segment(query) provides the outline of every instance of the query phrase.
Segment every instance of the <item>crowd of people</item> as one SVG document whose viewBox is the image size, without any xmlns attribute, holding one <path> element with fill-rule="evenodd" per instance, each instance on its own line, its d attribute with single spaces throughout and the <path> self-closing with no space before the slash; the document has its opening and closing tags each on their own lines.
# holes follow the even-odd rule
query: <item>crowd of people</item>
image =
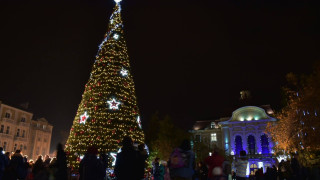
<svg viewBox="0 0 320 180">
<path fill-rule="evenodd" d="M 184 140 L 181 145 L 173 150 L 168 161 L 161 161 L 159 157 L 155 158 L 152 164 L 152 168 L 148 171 L 147 165 L 148 154 L 143 143 L 139 145 L 135 148 L 131 137 L 124 137 L 121 150 L 117 155 L 113 173 L 108 175 L 106 171 L 108 167 L 108 156 L 102 152 L 98 155 L 98 150 L 95 146 L 89 147 L 80 164 L 78 174 L 74 177 L 71 176 L 71 172 L 67 165 L 66 155 L 61 144 L 58 145 L 56 158 L 50 158 L 47 154 L 45 157 L 39 156 L 35 162 L 28 160 L 26 156 L 23 156 L 20 150 L 16 150 L 14 154 L 7 153 L 3 154 L 0 146 L 0 180 L 68 180 L 72 179 L 83 180 L 109 180 L 113 179 L 122 180 L 247 180 L 316 180 L 320 179 L 319 172 L 319 167 L 308 169 L 298 164 L 298 160 L 294 157 L 289 161 L 281 161 L 278 166 L 267 167 L 265 173 L 262 168 L 255 170 L 255 173 L 247 177 L 248 160 L 245 151 L 240 151 L 240 157 L 235 159 L 233 169 L 231 164 L 220 152 L 216 147 L 210 156 L 199 162 L 195 163 L 195 155 L 191 149 L 190 141 Z"/>
<path fill-rule="evenodd" d="M 181 168 L 171 167 L 169 162 L 173 160 L 172 154 L 168 163 L 164 161 L 162 163 L 159 163 L 159 158 L 156 158 L 153 163 L 153 169 L 152 173 L 155 180 L 215 180 L 320 180 L 319 166 L 315 166 L 312 168 L 307 168 L 300 165 L 296 157 L 293 156 L 290 160 L 285 161 L 283 160 L 279 163 L 277 168 L 274 164 L 272 167 L 266 167 L 265 171 L 264 173 L 263 167 L 254 170 L 253 174 L 247 175 L 249 162 L 246 155 L 246 151 L 241 151 L 239 157 L 234 160 L 233 164 L 222 156 L 218 148 L 215 148 L 210 156 L 209 156 L 202 161 L 196 163 L 196 165 L 194 168 L 193 162 L 189 164 L 189 168 L 183 168 L 184 170 L 182 174 L 176 174 L 175 172 L 179 172 Z M 180 150 L 185 152 L 187 151 L 180 148 Z M 187 174 L 185 170 L 190 171 Z M 174 154 L 174 151 L 171 153 Z"/>
<path fill-rule="evenodd" d="M 53 180 L 57 179 L 66 180 L 68 179 L 67 172 L 66 156 L 63 149 L 63 145 L 59 144 L 57 150 L 57 158 L 50 158 L 48 154 L 44 158 L 39 155 L 36 161 L 28 160 L 27 156 L 23 156 L 21 150 L 16 150 L 14 154 L 7 152 L 3 155 L 3 148 L 0 147 L 0 180 Z"/>
</svg>

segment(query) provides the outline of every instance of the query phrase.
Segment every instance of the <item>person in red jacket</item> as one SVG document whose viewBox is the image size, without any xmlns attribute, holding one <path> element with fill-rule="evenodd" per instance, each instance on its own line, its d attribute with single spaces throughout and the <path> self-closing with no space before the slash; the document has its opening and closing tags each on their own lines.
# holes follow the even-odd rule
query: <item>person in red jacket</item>
<svg viewBox="0 0 320 180">
<path fill-rule="evenodd" d="M 220 155 L 218 151 L 219 151 L 218 148 L 214 148 L 213 153 L 212 151 L 212 156 L 208 156 L 205 160 L 205 163 L 208 167 L 208 179 L 213 180 L 222 180 L 223 178 L 223 167 L 224 157 Z"/>
</svg>

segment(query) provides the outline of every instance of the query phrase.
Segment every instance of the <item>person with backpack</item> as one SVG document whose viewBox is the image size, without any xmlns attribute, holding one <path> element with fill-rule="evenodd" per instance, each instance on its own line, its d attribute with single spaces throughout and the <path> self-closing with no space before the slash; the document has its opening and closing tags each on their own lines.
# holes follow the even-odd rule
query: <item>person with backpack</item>
<svg viewBox="0 0 320 180">
<path fill-rule="evenodd" d="M 170 172 L 171 179 L 174 180 L 192 180 L 195 170 L 195 155 L 193 151 L 191 149 L 191 145 L 189 140 L 183 140 L 183 141 L 179 147 L 174 149 L 170 156 L 170 158 L 168 164 Z"/>
<path fill-rule="evenodd" d="M 208 167 L 208 179 L 211 180 L 221 180 L 223 176 L 223 167 L 224 157 L 220 155 L 218 151 L 219 151 L 218 148 L 214 148 L 212 155 L 213 156 L 209 156 L 205 159 L 205 163 Z"/>
</svg>

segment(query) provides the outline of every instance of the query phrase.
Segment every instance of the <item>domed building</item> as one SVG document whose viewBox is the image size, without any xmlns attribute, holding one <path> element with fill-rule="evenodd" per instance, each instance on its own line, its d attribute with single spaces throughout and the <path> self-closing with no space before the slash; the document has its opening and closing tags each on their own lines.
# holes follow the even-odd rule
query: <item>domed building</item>
<svg viewBox="0 0 320 180">
<path fill-rule="evenodd" d="M 259 107 L 255 106 L 244 106 L 233 111 L 232 116 L 228 118 L 222 118 L 215 120 L 201 121 L 197 121 L 193 128 L 190 132 L 193 134 L 195 142 L 202 142 L 208 145 L 209 149 L 216 147 L 223 149 L 226 155 L 231 155 L 234 159 L 238 158 L 241 150 L 246 151 L 249 162 L 247 170 L 247 175 L 253 175 L 257 169 L 262 167 L 265 173 L 267 167 L 272 167 L 276 162 L 276 158 L 273 154 L 273 149 L 274 143 L 265 131 L 268 122 L 274 122 L 277 120 L 270 115 L 274 113 L 270 107 L 271 106 L 263 106 Z"/>
</svg>

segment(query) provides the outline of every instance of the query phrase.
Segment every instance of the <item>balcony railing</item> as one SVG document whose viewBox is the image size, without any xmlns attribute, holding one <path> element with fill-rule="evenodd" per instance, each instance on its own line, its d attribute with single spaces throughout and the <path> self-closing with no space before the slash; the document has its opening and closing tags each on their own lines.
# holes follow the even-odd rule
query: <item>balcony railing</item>
<svg viewBox="0 0 320 180">
<path fill-rule="evenodd" d="M 24 137 L 20 136 L 16 136 L 15 135 L 14 140 L 21 141 L 26 141 L 27 139 L 27 137 L 25 135 Z"/>
<path fill-rule="evenodd" d="M 14 124 L 16 122 L 12 119 L 8 118 L 2 118 L 2 121 L 7 122 Z"/>
<path fill-rule="evenodd" d="M 29 127 L 30 125 L 30 123 L 24 122 L 19 122 L 19 125 L 22 126 Z"/>
<path fill-rule="evenodd" d="M 0 137 L 3 138 L 13 138 L 13 135 L 4 133 L 0 133 Z"/>
</svg>

